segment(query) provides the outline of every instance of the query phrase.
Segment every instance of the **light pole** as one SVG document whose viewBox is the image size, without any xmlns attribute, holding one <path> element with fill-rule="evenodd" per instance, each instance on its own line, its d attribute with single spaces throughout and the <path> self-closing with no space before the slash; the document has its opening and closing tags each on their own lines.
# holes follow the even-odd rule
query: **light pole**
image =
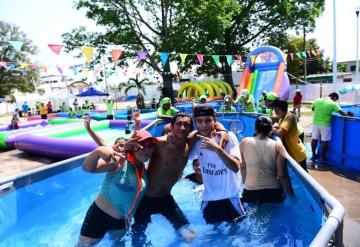
<svg viewBox="0 0 360 247">
<path fill-rule="evenodd" d="M 333 83 L 335 90 L 339 89 L 337 87 L 337 68 L 336 51 L 336 0 L 333 0 L 333 67 L 332 65 L 333 73 Z"/>
<path fill-rule="evenodd" d="M 358 83 L 359 81 L 359 76 L 358 78 L 359 72 L 359 68 L 358 57 L 358 53 L 359 37 L 358 23 L 359 15 L 359 8 L 357 8 L 356 13 L 356 62 L 355 60 L 356 64 L 355 79 L 355 83 Z"/>
</svg>

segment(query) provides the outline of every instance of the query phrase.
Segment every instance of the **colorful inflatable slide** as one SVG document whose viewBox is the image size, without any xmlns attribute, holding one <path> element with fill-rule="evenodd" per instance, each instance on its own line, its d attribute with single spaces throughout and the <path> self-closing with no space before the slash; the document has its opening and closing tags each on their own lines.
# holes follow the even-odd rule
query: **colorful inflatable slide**
<svg viewBox="0 0 360 247">
<path fill-rule="evenodd" d="M 278 48 L 271 46 L 262 46 L 254 50 L 248 55 L 243 72 L 238 92 L 238 97 L 241 93 L 242 89 L 247 89 L 254 97 L 256 103 L 259 99 L 263 90 L 275 92 L 281 99 L 286 99 L 289 97 L 290 89 L 290 85 L 288 76 L 286 72 L 286 58 L 284 53 Z"/>
</svg>

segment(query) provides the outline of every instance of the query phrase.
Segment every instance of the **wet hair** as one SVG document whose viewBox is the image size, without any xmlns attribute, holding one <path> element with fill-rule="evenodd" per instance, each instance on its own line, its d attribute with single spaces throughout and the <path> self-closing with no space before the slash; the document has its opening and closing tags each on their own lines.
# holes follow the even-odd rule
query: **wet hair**
<svg viewBox="0 0 360 247">
<path fill-rule="evenodd" d="M 194 166 L 197 161 L 199 161 L 199 159 L 197 158 L 193 160 L 192 165 Z"/>
<path fill-rule="evenodd" d="M 216 117 L 214 107 L 208 104 L 200 104 L 202 105 L 197 105 L 194 109 L 194 117 L 197 118 L 195 117 L 207 116 L 211 116 Z"/>
<path fill-rule="evenodd" d="M 178 112 L 171 120 L 171 126 L 175 126 L 174 125 L 177 120 L 177 119 L 186 117 L 190 118 L 191 131 L 192 129 L 193 131 L 193 122 L 192 118 L 188 113 L 182 112 Z"/>
<path fill-rule="evenodd" d="M 272 128 L 272 120 L 267 116 L 260 116 L 256 119 L 255 124 L 255 130 L 260 133 L 261 133 L 262 136 L 266 136 L 271 132 Z"/>
<path fill-rule="evenodd" d="M 286 112 L 288 111 L 288 105 L 287 101 L 283 100 L 280 100 L 278 99 L 274 101 L 272 106 L 275 108 L 278 108 L 283 111 Z"/>
<path fill-rule="evenodd" d="M 116 145 L 118 142 L 124 140 L 122 141 L 127 141 L 128 139 L 124 137 L 119 137 L 114 141 L 114 145 Z"/>
<path fill-rule="evenodd" d="M 339 98 L 339 94 L 335 92 L 333 92 L 328 95 L 330 98 L 336 98 L 337 101 Z"/>
</svg>

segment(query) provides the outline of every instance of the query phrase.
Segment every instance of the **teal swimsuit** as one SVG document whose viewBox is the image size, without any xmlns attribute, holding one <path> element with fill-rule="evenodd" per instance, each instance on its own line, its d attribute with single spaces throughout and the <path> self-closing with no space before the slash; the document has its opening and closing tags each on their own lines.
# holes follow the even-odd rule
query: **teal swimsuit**
<svg viewBox="0 0 360 247">
<path fill-rule="evenodd" d="M 147 183 L 147 179 L 146 175 L 145 168 L 143 169 L 142 173 L 136 169 L 129 158 L 125 165 L 112 173 L 107 173 L 101 188 L 100 194 L 111 203 L 113 207 L 117 210 L 120 215 L 126 216 L 130 220 L 138 205 L 140 200 L 144 194 Z"/>
</svg>

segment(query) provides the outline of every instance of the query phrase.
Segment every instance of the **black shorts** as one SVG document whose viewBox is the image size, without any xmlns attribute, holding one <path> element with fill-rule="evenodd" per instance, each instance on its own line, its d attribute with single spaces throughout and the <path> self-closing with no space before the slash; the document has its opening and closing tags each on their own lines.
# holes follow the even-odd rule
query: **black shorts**
<svg viewBox="0 0 360 247">
<path fill-rule="evenodd" d="M 114 119 L 114 116 L 112 115 L 107 115 L 107 119 L 112 120 Z"/>
<path fill-rule="evenodd" d="M 106 232 L 110 230 L 120 230 L 127 229 L 129 225 L 128 219 L 116 219 L 112 217 L 100 209 L 94 202 L 89 208 L 81 228 L 81 235 L 87 237 L 97 239 L 103 238 Z"/>
<path fill-rule="evenodd" d="M 135 213 L 134 219 L 136 224 L 146 225 L 151 222 L 151 214 L 161 214 L 167 218 L 171 222 L 175 229 L 180 229 L 180 228 L 189 224 L 189 222 L 186 217 L 177 204 L 172 196 L 168 195 L 163 197 L 155 197 L 143 196 L 137 209 Z"/>
<path fill-rule="evenodd" d="M 243 206 L 241 202 L 240 198 L 230 198 L 232 199 L 227 198 L 227 199 L 218 200 L 214 201 L 202 201 L 203 216 L 207 224 L 211 224 L 218 223 L 223 221 L 228 222 L 236 222 L 244 218 L 246 210 Z"/>
<path fill-rule="evenodd" d="M 47 119 L 47 114 L 43 114 L 42 116 L 41 114 L 41 119 Z"/>
<path fill-rule="evenodd" d="M 256 203 L 282 203 L 286 196 L 282 188 L 277 188 L 275 189 L 268 189 L 254 190 L 250 190 L 244 189 L 242 195 L 242 200 L 243 202 Z"/>
</svg>

